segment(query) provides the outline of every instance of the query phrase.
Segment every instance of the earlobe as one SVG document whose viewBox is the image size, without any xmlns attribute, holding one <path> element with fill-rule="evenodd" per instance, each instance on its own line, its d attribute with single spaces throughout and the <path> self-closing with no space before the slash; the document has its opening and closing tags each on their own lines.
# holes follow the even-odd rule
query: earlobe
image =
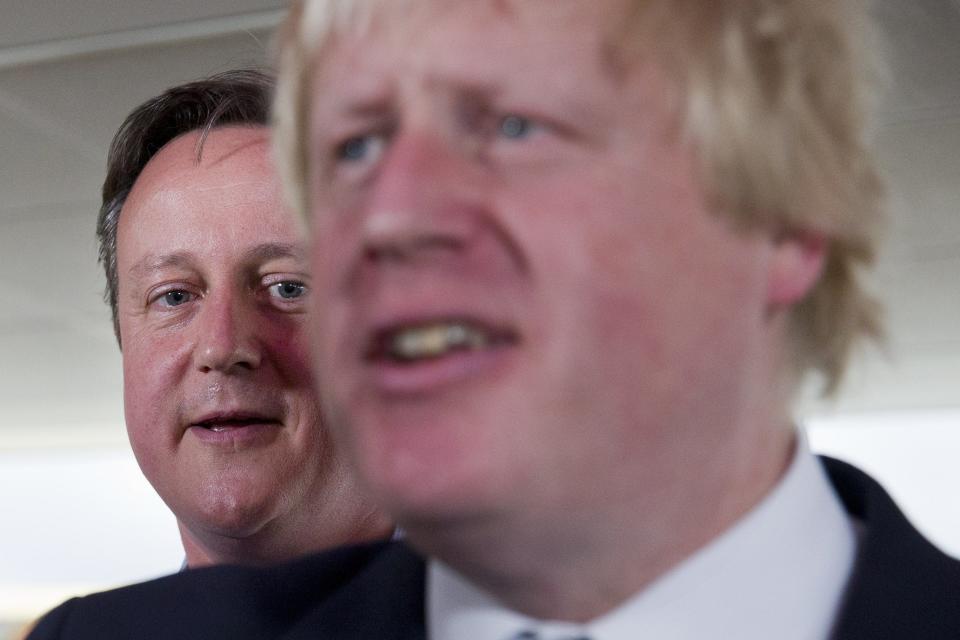
<svg viewBox="0 0 960 640">
<path fill-rule="evenodd" d="M 792 231 L 775 238 L 769 273 L 768 288 L 768 306 L 772 309 L 789 307 L 799 302 L 809 293 L 821 276 L 827 257 L 828 241 L 823 234 L 806 231 Z"/>
</svg>

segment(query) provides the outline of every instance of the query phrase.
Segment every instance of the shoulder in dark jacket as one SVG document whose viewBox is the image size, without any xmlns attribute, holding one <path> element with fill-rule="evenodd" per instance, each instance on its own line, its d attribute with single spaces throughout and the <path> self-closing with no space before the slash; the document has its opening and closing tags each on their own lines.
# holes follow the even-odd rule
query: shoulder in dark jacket
<svg viewBox="0 0 960 640">
<path fill-rule="evenodd" d="M 367 575 L 370 565 L 392 546 L 387 542 L 335 550 L 269 569 L 226 566 L 193 570 L 139 584 L 68 601 L 46 615 L 29 635 L 29 640 L 73 639 L 80 640 L 134 639 L 139 640 L 229 640 L 314 637 L 295 633 L 308 620 L 315 621 L 326 600 L 348 588 L 360 577 Z"/>
<path fill-rule="evenodd" d="M 866 474 L 843 462 L 824 457 L 824 464 L 832 482 L 848 513 L 863 525 L 854 567 L 833 635 L 836 640 L 882 640 L 886 639 L 933 640 L 960 639 L 960 561 L 946 555 L 929 542 L 912 526 L 882 487 Z"/>
</svg>

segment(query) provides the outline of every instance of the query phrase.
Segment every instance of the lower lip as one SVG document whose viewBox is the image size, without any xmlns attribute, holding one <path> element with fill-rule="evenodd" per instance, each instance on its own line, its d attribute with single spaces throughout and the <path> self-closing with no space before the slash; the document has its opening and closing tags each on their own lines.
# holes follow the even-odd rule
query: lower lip
<svg viewBox="0 0 960 640">
<path fill-rule="evenodd" d="M 280 423 L 272 422 L 264 422 L 222 427 L 215 431 L 204 427 L 196 426 L 191 426 L 188 430 L 196 439 L 205 444 L 236 447 L 241 446 L 249 447 L 267 444 L 275 438 L 281 427 Z"/>
<path fill-rule="evenodd" d="M 491 349 L 455 352 L 444 357 L 410 364 L 402 364 L 386 360 L 368 362 L 372 376 L 374 385 L 382 394 L 399 396 L 419 396 L 437 392 L 452 387 L 475 381 L 501 371 L 508 364 L 515 349 L 515 345 L 507 345 Z"/>
</svg>

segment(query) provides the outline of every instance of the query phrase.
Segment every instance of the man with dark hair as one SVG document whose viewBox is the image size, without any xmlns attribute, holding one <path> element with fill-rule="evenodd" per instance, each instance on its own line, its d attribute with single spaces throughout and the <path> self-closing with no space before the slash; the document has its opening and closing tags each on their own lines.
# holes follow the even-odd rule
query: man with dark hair
<svg viewBox="0 0 960 640">
<path fill-rule="evenodd" d="M 274 563 L 336 545 L 388 536 L 391 526 L 362 497 L 328 437 L 311 384 L 306 345 L 301 334 L 310 287 L 299 229 L 283 207 L 278 180 L 270 162 L 267 126 L 273 82 L 269 75 L 240 69 L 172 88 L 132 111 L 112 142 L 97 231 L 107 281 L 106 294 L 123 357 L 125 413 L 130 441 L 142 471 L 176 516 L 189 565 Z"/>
</svg>

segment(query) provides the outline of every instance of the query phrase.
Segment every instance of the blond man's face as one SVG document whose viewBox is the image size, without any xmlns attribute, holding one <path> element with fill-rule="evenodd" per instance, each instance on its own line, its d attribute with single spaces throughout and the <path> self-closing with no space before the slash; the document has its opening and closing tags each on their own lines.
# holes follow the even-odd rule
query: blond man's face
<svg viewBox="0 0 960 640">
<path fill-rule="evenodd" d="M 761 236 L 736 233 L 707 208 L 690 149 L 675 138 L 675 118 L 664 107 L 665 82 L 651 66 L 619 67 L 606 36 L 623 9 L 619 0 L 517 2 L 428 0 L 405 12 L 384 10 L 367 33 L 339 35 L 312 77 L 309 141 L 314 283 L 312 337 L 322 400 L 363 477 L 393 514 L 413 520 L 460 519 L 549 508 L 576 510 L 605 494 L 636 491 L 638 472 L 652 496 L 688 470 L 695 457 L 725 437 L 724 425 L 736 423 L 746 376 L 757 359 L 755 338 L 766 322 L 771 243 Z"/>
</svg>

